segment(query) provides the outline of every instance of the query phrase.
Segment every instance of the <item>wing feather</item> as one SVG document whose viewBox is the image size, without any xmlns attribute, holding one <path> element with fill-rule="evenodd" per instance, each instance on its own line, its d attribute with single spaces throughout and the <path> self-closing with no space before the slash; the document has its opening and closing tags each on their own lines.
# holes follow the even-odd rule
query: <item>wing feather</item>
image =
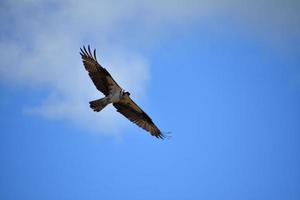
<svg viewBox="0 0 300 200">
<path fill-rule="evenodd" d="M 109 95 L 111 89 L 115 86 L 120 87 L 117 83 L 112 77 L 108 71 L 97 62 L 96 53 L 96 48 L 93 52 L 93 55 L 91 52 L 90 47 L 89 45 L 87 50 L 84 45 L 83 48 L 80 48 L 81 52 L 80 53 L 85 68 L 88 72 L 90 77 L 97 89 L 103 93 L 105 96 Z"/>
<path fill-rule="evenodd" d="M 165 137 L 153 122 L 151 118 L 129 97 L 127 97 L 123 100 L 117 103 L 113 103 L 114 107 L 118 110 L 117 111 L 134 123 L 145 130 L 149 132 L 154 136 L 161 139 L 164 139 Z"/>
</svg>

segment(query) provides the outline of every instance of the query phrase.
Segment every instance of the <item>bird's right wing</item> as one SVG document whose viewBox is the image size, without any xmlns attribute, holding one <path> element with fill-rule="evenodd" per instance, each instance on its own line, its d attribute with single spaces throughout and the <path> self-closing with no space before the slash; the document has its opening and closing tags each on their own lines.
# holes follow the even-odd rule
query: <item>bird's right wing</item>
<svg viewBox="0 0 300 200">
<path fill-rule="evenodd" d="M 120 87 L 117 83 L 112 77 L 109 72 L 98 63 L 96 57 L 96 51 L 95 49 L 92 56 L 92 54 L 89 45 L 87 50 L 83 45 L 83 50 L 81 47 L 80 50 L 81 50 L 80 54 L 82 58 L 85 69 L 88 71 L 89 75 L 97 89 L 102 92 L 105 96 L 109 95 L 110 91 L 116 87 L 120 88 Z"/>
<path fill-rule="evenodd" d="M 153 122 L 151 118 L 132 100 L 129 96 L 125 97 L 126 98 L 117 103 L 113 103 L 113 105 L 117 110 L 120 113 L 132 122 L 134 123 L 145 130 L 149 132 L 154 136 L 158 138 L 164 139 L 166 137 L 157 127 Z"/>
</svg>

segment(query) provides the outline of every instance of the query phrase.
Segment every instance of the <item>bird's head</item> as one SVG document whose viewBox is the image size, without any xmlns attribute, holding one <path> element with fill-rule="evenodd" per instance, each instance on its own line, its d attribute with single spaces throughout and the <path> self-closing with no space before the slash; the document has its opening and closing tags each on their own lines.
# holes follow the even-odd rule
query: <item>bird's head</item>
<svg viewBox="0 0 300 200">
<path fill-rule="evenodd" d="M 124 90 L 122 91 L 123 93 L 123 95 L 127 95 L 130 96 L 130 93 L 128 91 Z"/>
</svg>

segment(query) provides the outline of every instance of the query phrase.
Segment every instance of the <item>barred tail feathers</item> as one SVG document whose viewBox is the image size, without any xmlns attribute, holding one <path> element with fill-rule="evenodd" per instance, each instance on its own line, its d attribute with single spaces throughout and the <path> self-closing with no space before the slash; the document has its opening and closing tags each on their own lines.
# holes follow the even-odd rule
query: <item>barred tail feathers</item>
<svg viewBox="0 0 300 200">
<path fill-rule="evenodd" d="M 90 108 L 94 110 L 95 112 L 99 112 L 100 111 L 109 104 L 109 102 L 107 98 L 104 98 L 100 99 L 89 102 L 90 106 Z"/>
</svg>

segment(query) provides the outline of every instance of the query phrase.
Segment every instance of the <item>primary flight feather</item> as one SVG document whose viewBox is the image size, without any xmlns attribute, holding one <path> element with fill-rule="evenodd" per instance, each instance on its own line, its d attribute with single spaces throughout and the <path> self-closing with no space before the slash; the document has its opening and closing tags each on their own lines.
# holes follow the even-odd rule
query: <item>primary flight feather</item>
<svg viewBox="0 0 300 200">
<path fill-rule="evenodd" d="M 149 132 L 154 136 L 162 139 L 165 137 L 162 133 L 153 122 L 151 118 L 130 98 L 130 93 L 121 88 L 106 69 L 101 66 L 97 61 L 96 54 L 96 50 L 93 51 L 93 55 L 88 45 L 88 49 L 84 47 L 79 49 L 82 51 L 80 53 L 84 66 L 97 89 L 103 93 L 105 97 L 100 99 L 89 102 L 92 109 L 97 112 L 101 111 L 107 105 L 112 103 L 119 113 L 120 113 L 127 118 L 132 122 L 136 124 L 140 127 Z"/>
</svg>

